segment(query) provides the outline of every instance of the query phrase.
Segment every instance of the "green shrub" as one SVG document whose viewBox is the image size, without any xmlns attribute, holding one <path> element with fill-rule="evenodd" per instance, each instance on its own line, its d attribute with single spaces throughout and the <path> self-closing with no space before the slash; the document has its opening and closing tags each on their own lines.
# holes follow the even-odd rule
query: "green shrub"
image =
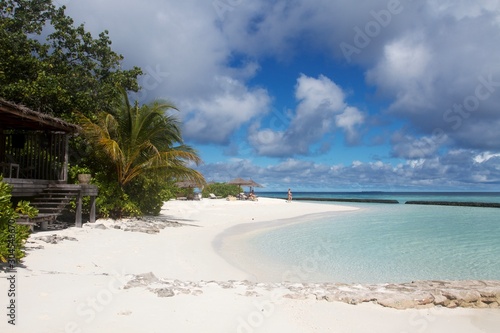
<svg viewBox="0 0 500 333">
<path fill-rule="evenodd" d="M 25 256 L 24 245 L 30 233 L 29 227 L 20 225 L 14 222 L 19 217 L 19 213 L 33 217 L 37 215 L 38 211 L 32 207 L 30 207 L 28 202 L 24 201 L 19 202 L 16 209 L 13 208 L 11 200 L 11 186 L 10 186 L 2 181 L 2 177 L 0 177 L 0 262 L 13 264 L 19 262 Z"/>
<path fill-rule="evenodd" d="M 229 184 L 225 183 L 213 183 L 206 186 L 205 186 L 202 192 L 203 197 L 205 198 L 209 197 L 209 194 L 212 193 L 216 195 L 217 196 L 226 197 L 230 195 L 235 196 L 239 194 L 241 189 L 238 185 Z"/>
<path fill-rule="evenodd" d="M 158 215 L 160 212 L 164 202 L 174 197 L 173 186 L 159 177 L 155 176 L 146 177 L 145 175 L 137 177 L 126 186 L 125 190 L 132 202 L 137 205 L 137 206 L 143 215 Z"/>
<path fill-rule="evenodd" d="M 99 194 L 96 199 L 96 204 L 98 215 L 107 218 L 120 218 L 128 216 L 141 216 L 141 209 L 131 200 L 129 196 L 117 183 L 98 174 L 95 178 L 95 182 L 99 188 Z"/>
<path fill-rule="evenodd" d="M 77 175 L 80 173 L 89 173 L 93 174 L 91 183 L 99 187 L 99 193 L 96 199 L 97 216 L 108 218 L 117 218 L 133 216 L 152 215 L 158 215 L 164 202 L 176 197 L 176 187 L 170 182 L 166 181 L 161 177 L 151 174 L 146 173 L 137 177 L 128 183 L 122 189 L 115 179 L 114 170 L 110 170 L 103 168 L 99 171 L 99 166 L 92 170 L 87 167 L 83 167 L 79 165 L 74 165 L 69 168 L 69 181 L 73 183 L 77 183 Z M 88 197 L 83 197 L 83 213 L 88 214 L 90 207 L 90 201 Z M 76 210 L 76 202 L 74 199 L 71 203 L 72 211 Z"/>
<path fill-rule="evenodd" d="M 70 183 L 74 183 L 74 184 L 78 183 L 78 175 L 81 174 L 91 174 L 91 172 L 90 168 L 77 165 L 70 165 L 68 169 L 68 182 Z"/>
</svg>

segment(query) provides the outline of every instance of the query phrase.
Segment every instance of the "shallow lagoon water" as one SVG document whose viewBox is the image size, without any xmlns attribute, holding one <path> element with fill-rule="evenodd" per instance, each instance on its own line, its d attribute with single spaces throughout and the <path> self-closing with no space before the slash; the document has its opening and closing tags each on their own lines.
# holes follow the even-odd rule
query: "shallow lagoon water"
<svg viewBox="0 0 500 333">
<path fill-rule="evenodd" d="M 395 204 L 351 204 L 361 209 L 354 211 L 336 213 L 328 217 L 275 229 L 258 235 L 248 240 L 248 245 L 273 268 L 280 267 L 280 272 L 295 272 L 293 277 L 308 281 L 323 281 L 353 283 L 369 283 L 408 282 L 418 280 L 467 280 L 471 279 L 492 280 L 500 280 L 500 208 L 489 208 L 430 206 Z"/>
</svg>

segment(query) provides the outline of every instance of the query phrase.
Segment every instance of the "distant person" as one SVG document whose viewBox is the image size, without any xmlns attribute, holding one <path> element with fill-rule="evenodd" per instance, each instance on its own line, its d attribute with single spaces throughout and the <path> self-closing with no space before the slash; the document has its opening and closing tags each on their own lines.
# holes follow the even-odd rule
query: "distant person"
<svg viewBox="0 0 500 333">
<path fill-rule="evenodd" d="M 257 198 L 253 191 L 249 194 L 248 199 L 253 201 L 257 201 Z"/>
<path fill-rule="evenodd" d="M 290 188 L 289 187 L 288 192 L 287 201 L 290 202 L 292 201 L 292 193 Z"/>
</svg>

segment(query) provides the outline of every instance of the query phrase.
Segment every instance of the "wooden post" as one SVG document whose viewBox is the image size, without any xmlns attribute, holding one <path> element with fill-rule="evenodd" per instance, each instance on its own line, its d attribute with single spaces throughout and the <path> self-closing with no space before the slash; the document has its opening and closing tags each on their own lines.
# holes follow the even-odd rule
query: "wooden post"
<svg viewBox="0 0 500 333">
<path fill-rule="evenodd" d="M 65 133 L 64 138 L 64 159 L 63 166 L 61 172 L 60 179 L 58 180 L 62 180 L 66 184 L 68 180 L 68 173 L 69 153 L 69 135 Z"/>
<path fill-rule="evenodd" d="M 83 195 L 81 189 L 78 194 L 77 201 L 77 207 L 75 219 L 75 226 L 79 228 L 83 227 L 82 226 L 82 199 Z"/>
<path fill-rule="evenodd" d="M 96 197 L 94 196 L 90 196 L 90 215 L 89 222 L 91 223 L 95 223 L 96 207 L 96 203 L 95 201 Z"/>
</svg>

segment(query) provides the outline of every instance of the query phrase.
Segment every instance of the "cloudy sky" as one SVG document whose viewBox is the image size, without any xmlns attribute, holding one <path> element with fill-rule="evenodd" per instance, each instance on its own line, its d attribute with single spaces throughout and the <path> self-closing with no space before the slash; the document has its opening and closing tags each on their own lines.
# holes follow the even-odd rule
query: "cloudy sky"
<svg viewBox="0 0 500 333">
<path fill-rule="evenodd" d="M 96 34 L 108 29 L 115 51 L 125 56 L 124 67 L 140 66 L 146 74 L 139 80 L 144 90 L 131 97 L 147 103 L 157 98 L 168 98 L 180 108 L 185 141 L 197 148 L 205 163 L 199 167 L 208 181 L 227 181 L 235 177 L 251 177 L 269 190 L 346 191 L 375 190 L 455 190 L 500 191 L 500 0 L 440 0 L 434 1 L 382 0 L 150 0 L 141 2 L 128 0 L 56 0 L 67 7 L 67 14 Z"/>
</svg>

